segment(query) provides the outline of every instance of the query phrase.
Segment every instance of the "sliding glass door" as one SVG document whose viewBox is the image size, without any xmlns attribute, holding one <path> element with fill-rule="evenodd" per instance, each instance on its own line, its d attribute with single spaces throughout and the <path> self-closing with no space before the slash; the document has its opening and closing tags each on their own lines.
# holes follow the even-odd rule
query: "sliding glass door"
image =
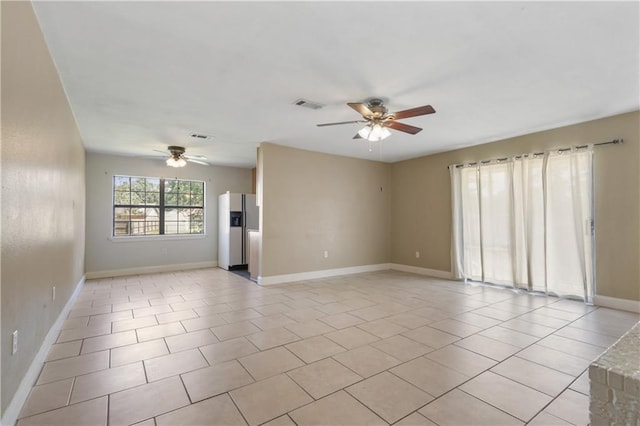
<svg viewBox="0 0 640 426">
<path fill-rule="evenodd" d="M 592 153 L 591 148 L 526 156 L 500 161 L 451 168 L 453 211 L 453 242 L 454 272 L 457 277 L 567 296 L 579 297 L 590 303 L 593 291 L 592 232 L 593 228 L 592 205 Z"/>
</svg>

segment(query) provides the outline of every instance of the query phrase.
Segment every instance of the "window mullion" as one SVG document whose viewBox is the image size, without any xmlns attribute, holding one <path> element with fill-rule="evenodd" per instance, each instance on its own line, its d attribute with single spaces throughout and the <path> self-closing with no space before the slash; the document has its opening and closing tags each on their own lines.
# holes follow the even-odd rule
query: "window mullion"
<svg viewBox="0 0 640 426">
<path fill-rule="evenodd" d="M 164 226 L 165 219 L 165 179 L 160 179 L 160 193 L 159 200 L 160 204 L 159 213 L 159 235 L 165 235 L 165 224 Z"/>
</svg>

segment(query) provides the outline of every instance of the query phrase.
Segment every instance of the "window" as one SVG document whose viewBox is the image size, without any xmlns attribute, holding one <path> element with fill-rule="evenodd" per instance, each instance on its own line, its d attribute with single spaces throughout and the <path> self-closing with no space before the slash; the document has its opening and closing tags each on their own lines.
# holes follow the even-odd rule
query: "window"
<svg viewBox="0 0 640 426">
<path fill-rule="evenodd" d="M 204 182 L 183 180 L 146 177 L 114 176 L 113 185 L 113 236 L 175 235 L 180 234 L 204 234 Z"/>
</svg>

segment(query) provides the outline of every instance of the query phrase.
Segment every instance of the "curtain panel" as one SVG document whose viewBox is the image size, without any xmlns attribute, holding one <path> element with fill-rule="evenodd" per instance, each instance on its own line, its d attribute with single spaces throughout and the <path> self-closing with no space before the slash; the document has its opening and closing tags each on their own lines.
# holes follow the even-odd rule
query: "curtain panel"
<svg viewBox="0 0 640 426">
<path fill-rule="evenodd" d="M 562 296 L 578 297 L 591 304 L 593 291 L 593 150 L 591 146 L 584 148 L 525 155 L 504 160 L 460 166 L 450 166 L 452 210 L 452 269 L 454 278 L 486 282 Z"/>
</svg>

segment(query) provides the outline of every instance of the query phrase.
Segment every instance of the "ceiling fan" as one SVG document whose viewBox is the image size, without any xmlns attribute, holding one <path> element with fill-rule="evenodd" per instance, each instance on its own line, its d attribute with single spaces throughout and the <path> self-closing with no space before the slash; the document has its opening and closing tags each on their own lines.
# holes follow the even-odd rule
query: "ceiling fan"
<svg viewBox="0 0 640 426">
<path fill-rule="evenodd" d="M 367 123 L 352 139 L 364 138 L 370 141 L 379 141 L 388 137 L 391 133 L 388 128 L 411 134 L 415 134 L 423 130 L 421 128 L 401 123 L 395 120 L 435 113 L 435 109 L 430 105 L 413 108 L 393 113 L 389 113 L 382 100 L 377 98 L 372 98 L 362 103 L 347 103 L 347 105 L 355 110 L 362 115 L 363 120 L 357 120 L 341 122 L 318 124 L 319 127 L 337 125 L 356 123 Z"/>
<path fill-rule="evenodd" d="M 205 163 L 206 157 L 198 155 L 196 156 L 189 156 L 185 155 L 185 148 L 178 146 L 168 146 L 167 150 L 170 156 L 166 160 L 166 165 L 173 167 L 184 167 L 187 162 L 191 162 L 203 165 L 210 165 L 206 161 Z M 155 150 L 154 151 L 162 153 L 167 155 L 167 151 Z"/>
</svg>

